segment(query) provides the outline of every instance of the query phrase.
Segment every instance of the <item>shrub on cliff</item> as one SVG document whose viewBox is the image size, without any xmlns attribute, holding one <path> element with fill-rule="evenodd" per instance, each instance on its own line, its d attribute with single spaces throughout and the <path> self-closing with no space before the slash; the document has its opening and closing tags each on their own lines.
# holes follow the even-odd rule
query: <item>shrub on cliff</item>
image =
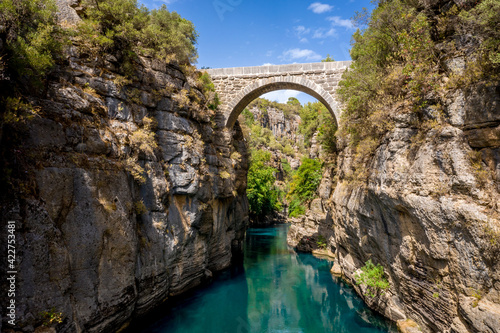
<svg viewBox="0 0 500 333">
<path fill-rule="evenodd" d="M 367 292 L 373 299 L 380 290 L 383 292 L 391 286 L 387 280 L 384 276 L 384 269 L 380 264 L 374 265 L 370 258 L 361 269 L 361 272 L 355 275 L 356 284 L 363 284 L 367 286 Z"/>
<path fill-rule="evenodd" d="M 29 1 L 15 0 L 1 0 L 0 5 L 0 142 L 2 142 L 5 125 L 10 124 L 23 123 L 34 118 L 40 109 L 22 96 L 28 94 L 36 96 L 44 92 L 44 81 L 55 65 L 61 58 L 63 47 L 67 39 L 66 31 L 56 24 L 57 20 L 56 14 L 57 8 L 53 0 L 33 0 Z M 10 172 L 4 173 L 3 178 L 10 178 Z"/>
<path fill-rule="evenodd" d="M 336 152 L 336 136 L 337 126 L 331 115 L 324 105 L 320 102 L 316 102 L 314 103 L 307 103 L 299 112 L 301 118 L 301 122 L 299 126 L 299 131 L 304 135 L 305 145 L 310 147 L 312 138 L 317 131 L 319 135 L 318 137 L 319 141 L 325 150 L 332 152 Z"/>
</svg>

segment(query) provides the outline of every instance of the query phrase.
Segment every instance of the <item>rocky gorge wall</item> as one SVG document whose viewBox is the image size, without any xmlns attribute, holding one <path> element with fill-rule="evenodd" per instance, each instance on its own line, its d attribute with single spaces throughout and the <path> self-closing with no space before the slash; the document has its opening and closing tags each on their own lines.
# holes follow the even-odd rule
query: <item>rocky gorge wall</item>
<svg viewBox="0 0 500 333">
<path fill-rule="evenodd" d="M 141 315 L 172 296 L 180 294 L 210 279 L 213 273 L 229 266 L 241 247 L 248 219 L 248 205 L 246 194 L 247 151 L 239 126 L 232 131 L 218 128 L 210 111 L 204 105 L 205 98 L 195 73 L 175 65 L 144 57 L 138 59 L 132 80 L 128 81 L 117 72 L 118 60 L 109 54 L 101 68 L 82 56 L 74 46 L 66 62 L 48 82 L 45 97 L 32 97 L 31 102 L 38 107 L 38 115 L 26 122 L 5 127 L 2 134 L 2 148 L 7 170 L 12 173 L 13 190 L 1 196 L 2 226 L 15 220 L 17 260 L 16 326 L 10 327 L 6 313 L 2 313 L 1 331 L 110 332 L 124 326 L 132 317 Z M 44 313 L 60 313 L 62 321 L 45 327 Z M 0 239 L 7 239 L 7 228 L 1 228 Z M 7 309 L 7 299 L 2 297 L 1 310 Z M 2 290 L 7 290 L 7 281 L 2 279 Z M 152 119 L 152 130 L 148 132 L 148 119 Z M 7 254 L 6 243 L 2 241 L 2 251 Z M 136 162 L 131 157 L 134 152 L 138 153 Z"/>
<path fill-rule="evenodd" d="M 270 106 L 267 107 L 264 113 L 258 106 L 254 106 L 248 109 L 254 115 L 254 119 L 264 128 L 270 129 L 277 140 L 283 144 L 289 142 L 294 151 L 294 157 L 277 150 L 267 147 L 273 154 L 273 159 L 275 163 L 275 167 L 281 170 L 281 160 L 286 158 L 292 169 L 297 169 L 300 165 L 300 155 L 299 146 L 304 140 L 303 135 L 299 133 L 300 116 L 295 114 L 291 116 L 288 120 L 283 110 Z M 278 180 L 283 180 L 280 177 L 278 174 Z"/>
<path fill-rule="evenodd" d="M 327 171 L 319 189 L 320 198 L 313 201 L 305 217 L 293 220 L 288 239 L 289 243 L 301 250 L 310 251 L 318 248 L 317 242 L 320 234 L 327 239 L 327 248 L 335 258 L 334 272 L 351 282 L 370 307 L 405 326 L 408 332 L 498 332 L 500 327 L 500 121 L 500 87 L 490 85 L 457 92 L 449 96 L 445 110 L 450 120 L 448 125 L 437 126 L 422 136 L 418 136 L 413 114 L 394 115 L 396 127 L 387 134 L 371 159 L 363 165 L 370 174 L 367 183 L 356 183 L 351 181 L 355 157 L 350 148 L 341 146 L 336 172 Z M 383 266 L 391 289 L 372 298 L 363 285 L 356 285 L 355 277 L 368 259 Z M 404 324 L 410 319 L 418 324 Z"/>
</svg>

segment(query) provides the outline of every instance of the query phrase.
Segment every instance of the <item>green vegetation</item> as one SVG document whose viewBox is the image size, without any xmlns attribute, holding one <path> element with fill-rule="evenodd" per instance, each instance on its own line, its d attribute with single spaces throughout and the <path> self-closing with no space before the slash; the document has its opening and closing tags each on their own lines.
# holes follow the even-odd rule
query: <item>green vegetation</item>
<svg viewBox="0 0 500 333">
<path fill-rule="evenodd" d="M 361 269 L 362 272 L 355 275 L 356 284 L 358 285 L 363 284 L 367 286 L 367 292 L 372 298 L 375 297 L 379 290 L 385 291 L 391 286 L 384 276 L 384 269 L 380 264 L 374 265 L 370 258 Z"/>
<path fill-rule="evenodd" d="M 491 80 L 499 78 L 500 60 L 500 32 L 498 28 L 500 25 L 500 3 L 495 0 L 484 0 L 479 2 L 476 6 L 468 10 L 464 8 L 459 12 L 460 28 L 462 32 L 474 33 L 474 35 L 483 39 L 482 42 L 475 52 L 477 58 L 471 57 L 468 65 L 476 65 L 477 73 L 476 79 L 489 79 Z"/>
<path fill-rule="evenodd" d="M 276 169 L 270 166 L 271 158 L 271 153 L 263 150 L 252 150 L 251 162 L 248 174 L 247 197 L 248 195 L 250 214 L 254 217 L 263 217 L 275 211 L 281 210 L 280 196 L 281 196 L 280 190 L 274 185 L 275 181 L 275 175 Z"/>
<path fill-rule="evenodd" d="M 276 102 L 261 98 L 257 98 L 248 105 L 247 109 L 251 109 L 256 106 L 263 114 L 267 114 L 269 108 L 274 108 L 280 110 L 284 113 L 285 119 L 289 120 L 292 117 L 298 114 L 301 108 L 300 102 L 296 98 L 290 97 L 286 104 Z"/>
<path fill-rule="evenodd" d="M 472 304 L 473 307 L 477 307 L 479 303 L 479 302 L 482 298 L 482 292 L 480 290 L 476 290 L 472 289 L 472 294 L 471 296 L 475 298 Z"/>
<path fill-rule="evenodd" d="M 414 124 L 422 131 L 426 131 L 447 121 L 442 111 L 444 92 L 452 88 L 465 88 L 477 82 L 494 82 L 500 78 L 500 32 L 498 28 L 500 21 L 500 3 L 495 0 L 484 0 L 469 8 L 460 8 L 455 5 L 438 14 L 429 10 L 423 10 L 417 1 L 393 0 L 391 1 L 379 1 L 378 7 L 368 16 L 365 11 L 355 18 L 358 27 L 362 27 L 353 34 L 351 56 L 354 61 L 350 71 L 345 72 L 338 91 L 338 95 L 343 104 L 344 109 L 342 125 L 338 133 L 355 149 L 358 157 L 355 164 L 362 165 L 365 157 L 369 157 L 379 145 L 384 134 L 393 128 L 392 112 L 406 113 L 413 112 L 417 114 L 418 123 Z M 463 56 L 463 45 L 457 45 L 457 36 L 467 36 L 470 40 L 469 45 L 480 44 L 468 51 L 474 53 L 466 57 L 465 71 L 451 68 L 441 58 L 446 57 Z M 367 173 L 360 172 L 354 177 L 362 180 L 367 178 Z M 429 117 L 425 112 L 430 109 L 435 110 L 435 116 Z"/>
<path fill-rule="evenodd" d="M 316 243 L 320 249 L 324 249 L 323 250 L 327 248 L 327 241 L 323 235 L 320 235 L 319 234 L 318 239 Z"/>
<path fill-rule="evenodd" d="M 301 118 L 301 122 L 299 128 L 300 133 L 304 135 L 305 145 L 306 147 L 310 147 L 313 135 L 318 132 L 318 140 L 326 151 L 332 153 L 336 152 L 336 138 L 337 126 L 331 115 L 324 105 L 318 101 L 314 103 L 307 103 L 299 112 Z"/>
<path fill-rule="evenodd" d="M 90 58 L 103 60 L 103 55 L 111 53 L 119 56 L 122 69 L 127 75 L 133 73 L 133 65 L 138 53 L 168 60 L 176 59 L 180 64 L 189 64 L 195 61 L 197 56 L 195 45 L 198 36 L 191 22 L 180 17 L 177 13 L 168 11 L 165 5 L 150 11 L 144 6 L 139 6 L 136 0 L 111 0 L 107 1 L 83 0 L 81 4 L 84 9 L 82 22 L 76 29 L 68 27 L 64 28 L 57 24 L 57 8 L 53 0 L 39 0 L 27 1 L 5 0 L 0 3 L 0 37 L 6 42 L 0 57 L 0 72 L 5 77 L 9 77 L 11 81 L 19 82 L 26 77 L 29 84 L 40 84 L 64 53 L 62 48 L 68 43 L 70 35 Z"/>
<path fill-rule="evenodd" d="M 43 325 L 46 326 L 50 326 L 54 324 L 57 324 L 62 323 L 63 319 L 63 313 L 61 312 L 56 311 L 55 307 L 54 307 L 50 309 L 52 310 L 40 312 L 40 314 L 43 320 Z"/>
<path fill-rule="evenodd" d="M 0 38 L 5 41 L 5 45 L 0 56 L 0 73 L 10 78 L 10 81 L 16 82 L 26 77 L 30 78 L 29 83 L 40 85 L 43 78 L 54 66 L 57 58 L 61 56 L 63 46 L 65 42 L 65 31 L 58 25 L 56 16 L 57 8 L 53 0 L 35 0 L 29 1 L 1 0 L 0 5 Z"/>
<path fill-rule="evenodd" d="M 289 191 L 287 195 L 287 198 L 290 204 L 289 207 L 289 217 L 296 217 L 305 214 L 305 208 L 304 204 L 314 198 L 318 186 L 321 180 L 322 174 L 321 170 L 322 166 L 320 161 L 307 158 L 303 158 L 301 166 L 293 176 Z"/>
<path fill-rule="evenodd" d="M 215 91 L 215 87 L 212 81 L 210 75 L 206 72 L 202 72 L 204 73 L 200 73 L 199 82 L 201 83 L 202 89 L 207 101 L 207 107 L 211 110 L 216 110 L 220 104 L 221 103 L 218 95 Z"/>
<path fill-rule="evenodd" d="M 242 114 L 244 118 L 244 124 L 249 127 L 251 127 L 255 122 L 255 121 L 253 114 L 247 109 L 249 108 L 245 108 Z"/>
<path fill-rule="evenodd" d="M 249 108 L 258 107 L 262 114 L 266 114 L 268 108 L 272 107 L 281 110 L 288 110 L 290 115 L 300 115 L 301 121 L 298 131 L 303 134 L 307 144 L 290 142 L 288 138 L 275 138 L 271 130 L 260 126 L 260 120 L 255 118 L 248 108 L 243 111 L 240 120 L 243 132 L 249 143 L 250 148 L 253 152 L 267 148 L 280 152 L 285 155 L 293 157 L 301 157 L 301 152 L 305 152 L 314 133 L 319 133 L 318 138 L 324 149 L 330 152 L 336 152 L 336 125 L 327 109 L 320 103 L 309 103 L 302 107 L 296 98 L 290 98 L 286 104 L 271 102 L 264 99 L 258 99 L 250 104 Z M 302 157 L 302 164 L 298 170 L 292 170 L 287 160 L 282 158 L 281 165 L 284 175 L 284 182 L 277 182 L 273 173 L 273 181 L 280 194 L 278 195 L 270 191 L 261 191 L 257 193 L 272 193 L 274 196 L 271 201 L 277 197 L 281 206 L 289 206 L 288 212 L 291 217 L 295 217 L 305 214 L 307 203 L 314 198 L 322 176 L 322 161 Z M 298 153 L 291 145 L 299 145 Z M 248 184 L 253 187 L 249 173 Z M 265 188 L 271 188 L 269 184 Z M 286 196 L 280 195 L 286 192 Z M 251 160 L 251 171 L 253 165 Z"/>
<path fill-rule="evenodd" d="M 321 62 L 333 62 L 335 61 L 328 53 L 326 57 L 326 58 L 321 60 Z"/>
<path fill-rule="evenodd" d="M 78 33 L 75 37 L 81 44 L 90 56 L 100 56 L 103 52 L 120 53 L 123 71 L 127 74 L 133 73 L 133 61 L 138 53 L 164 59 L 168 61 L 175 59 L 181 64 L 189 64 L 195 62 L 197 55 L 195 44 L 198 36 L 192 23 L 182 18 L 175 12 L 169 12 L 164 4 L 158 9 L 148 10 L 144 5 L 139 6 L 136 0 L 111 0 L 105 1 L 83 0 L 82 5 L 85 9 L 82 22 L 78 28 Z"/>
<path fill-rule="evenodd" d="M 31 1 L 4 0 L 0 2 L 0 114 L 0 141 L 5 124 L 23 123 L 31 119 L 39 112 L 39 108 L 34 106 L 22 96 L 27 93 L 37 95 L 43 92 L 45 78 L 50 72 L 58 61 L 62 59 L 63 49 L 68 40 L 66 31 L 56 24 L 57 20 L 56 14 L 57 8 L 53 0 L 35 0 Z"/>
</svg>

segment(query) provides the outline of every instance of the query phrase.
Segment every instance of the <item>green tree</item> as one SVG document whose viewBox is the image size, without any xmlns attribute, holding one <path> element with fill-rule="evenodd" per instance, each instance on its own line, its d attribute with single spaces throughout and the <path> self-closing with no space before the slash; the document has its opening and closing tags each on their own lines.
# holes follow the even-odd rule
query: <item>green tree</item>
<svg viewBox="0 0 500 333">
<path fill-rule="evenodd" d="M 23 80 L 23 84 L 40 84 L 46 75 L 54 66 L 57 58 L 60 57 L 65 40 L 66 33 L 57 23 L 57 8 L 53 0 L 32 0 L 28 1 L 10 0 L 1 0 L 0 5 L 0 39 L 5 42 L 5 46 L 0 51 L 1 75 L 11 78 L 11 82 L 17 83 Z"/>
<path fill-rule="evenodd" d="M 274 186 L 276 169 L 270 166 L 271 156 L 270 152 L 262 150 L 252 150 L 250 167 L 248 173 L 248 177 L 247 194 L 249 202 L 249 210 L 252 217 L 260 218 L 269 214 L 274 211 L 281 210 L 282 208 L 279 198 L 280 198 L 280 191 Z"/>
<path fill-rule="evenodd" d="M 321 102 L 317 102 L 313 103 L 309 102 L 299 111 L 301 122 L 299 125 L 299 132 L 304 135 L 304 139 L 306 146 L 310 146 L 311 140 L 319 125 L 319 115 L 322 111 L 326 111 L 326 109 Z"/>
<path fill-rule="evenodd" d="M 316 194 L 316 191 L 320 183 L 322 175 L 322 166 L 320 162 L 316 160 L 303 157 L 301 165 L 297 171 L 293 176 L 289 191 L 287 195 L 287 198 L 290 203 L 289 208 L 289 216 L 294 217 L 304 214 L 305 210 L 304 204 L 314 198 Z"/>
<path fill-rule="evenodd" d="M 78 28 L 78 35 L 75 37 L 92 56 L 98 56 L 104 52 L 113 52 L 121 55 L 122 70 L 129 74 L 133 73 L 133 63 L 137 54 L 144 54 L 168 60 L 176 59 L 180 64 L 190 64 L 196 61 L 197 53 L 195 45 L 198 35 L 192 22 L 182 18 L 175 12 L 169 12 L 165 5 L 150 11 L 143 5 L 139 6 L 136 0 L 109 0 L 105 1 L 83 0 L 82 4 L 85 9 L 83 21 Z"/>
<path fill-rule="evenodd" d="M 300 111 L 301 122 L 299 126 L 299 131 L 304 135 L 304 139 L 306 146 L 310 146 L 313 135 L 317 132 L 319 133 L 319 140 L 325 150 L 332 152 L 336 152 L 336 136 L 337 126 L 329 111 L 326 108 L 321 102 L 317 102 L 313 103 L 307 103 Z"/>
<path fill-rule="evenodd" d="M 246 126 L 251 127 L 255 122 L 254 115 L 247 109 L 249 108 L 245 108 L 242 113 L 243 117 L 244 117 L 244 121 L 246 125 Z"/>
<path fill-rule="evenodd" d="M 321 60 L 321 62 L 333 62 L 335 61 L 328 53 L 326 58 Z"/>
<path fill-rule="evenodd" d="M 344 73 L 337 92 L 339 98 L 343 104 L 342 127 L 339 132 L 353 147 L 363 146 L 371 148 L 362 153 L 369 155 L 374 152 L 384 134 L 391 130 L 394 125 L 390 112 L 415 112 L 420 120 L 424 120 L 426 107 L 432 106 L 438 109 L 447 102 L 439 96 L 444 96 L 443 89 L 458 88 L 463 89 L 479 81 L 495 83 L 500 79 L 500 33 L 498 27 L 500 23 L 500 3 L 495 0 L 485 0 L 443 8 L 438 12 L 423 10 L 418 1 L 394 0 L 390 1 L 378 1 L 378 5 L 369 16 L 366 10 L 357 14 L 354 20 L 355 24 L 359 28 L 352 37 L 351 57 L 354 61 L 350 70 Z M 462 74 L 451 73 L 441 59 L 463 55 L 464 50 L 456 47 L 456 36 L 466 35 L 478 45 L 469 50 L 475 54 L 467 56 L 466 71 Z M 421 131 L 429 130 L 433 126 L 425 126 L 425 121 L 418 123 Z M 442 83 L 445 77 L 451 79 L 445 88 Z M 436 121 L 441 122 L 447 121 L 441 115 Z"/>
<path fill-rule="evenodd" d="M 300 108 L 301 104 L 300 102 L 297 98 L 293 97 L 289 97 L 287 103 L 288 105 L 299 106 Z"/>
<path fill-rule="evenodd" d="M 323 117 L 321 124 L 318 129 L 319 134 L 318 138 L 324 150 L 330 153 L 334 153 L 337 152 L 337 139 L 336 135 L 337 131 L 337 125 L 335 121 L 330 117 Z"/>
</svg>

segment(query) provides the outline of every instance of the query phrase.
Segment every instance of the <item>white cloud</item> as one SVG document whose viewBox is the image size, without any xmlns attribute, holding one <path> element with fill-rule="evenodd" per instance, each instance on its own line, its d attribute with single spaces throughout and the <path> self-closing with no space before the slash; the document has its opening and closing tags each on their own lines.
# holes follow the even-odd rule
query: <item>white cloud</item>
<svg viewBox="0 0 500 333">
<path fill-rule="evenodd" d="M 331 11 L 333 8 L 333 6 L 327 4 L 323 4 L 319 2 L 314 2 L 316 3 L 312 3 L 308 8 L 308 9 L 313 11 L 314 13 L 319 14 Z"/>
<path fill-rule="evenodd" d="M 275 91 L 267 93 L 261 96 L 261 98 L 263 98 L 267 99 L 271 101 L 276 101 L 280 103 L 285 103 L 287 102 L 289 97 L 296 97 L 300 94 L 302 94 L 298 91 L 292 90 L 277 90 L 279 91 Z"/>
<path fill-rule="evenodd" d="M 283 52 L 282 56 L 280 58 L 283 60 L 289 60 L 302 59 L 302 58 L 309 61 L 316 61 L 321 59 L 321 56 L 313 51 L 308 49 L 304 49 L 294 48 Z"/>
<path fill-rule="evenodd" d="M 275 64 L 269 63 L 265 63 L 261 66 L 271 66 Z"/>
<path fill-rule="evenodd" d="M 338 16 L 333 16 L 335 17 L 329 17 L 326 19 L 332 23 L 332 26 L 337 26 L 344 27 L 348 29 L 353 29 L 354 27 L 350 19 L 342 19 Z"/>
<path fill-rule="evenodd" d="M 302 26 L 298 26 L 294 27 L 294 31 L 296 32 L 298 36 L 301 36 L 309 33 L 310 31 L 310 29 L 309 28 L 305 28 L 305 27 L 301 25 Z"/>
<path fill-rule="evenodd" d="M 301 43 L 307 43 L 308 41 L 309 40 L 305 37 L 304 36 L 309 34 L 311 32 L 311 28 L 307 28 L 301 25 L 302 26 L 297 26 L 293 28 L 294 31 L 296 35 Z"/>
<path fill-rule="evenodd" d="M 336 30 L 333 28 L 332 28 L 328 30 L 321 28 L 314 31 L 313 38 L 317 39 L 321 39 L 331 37 L 337 36 Z"/>
</svg>

